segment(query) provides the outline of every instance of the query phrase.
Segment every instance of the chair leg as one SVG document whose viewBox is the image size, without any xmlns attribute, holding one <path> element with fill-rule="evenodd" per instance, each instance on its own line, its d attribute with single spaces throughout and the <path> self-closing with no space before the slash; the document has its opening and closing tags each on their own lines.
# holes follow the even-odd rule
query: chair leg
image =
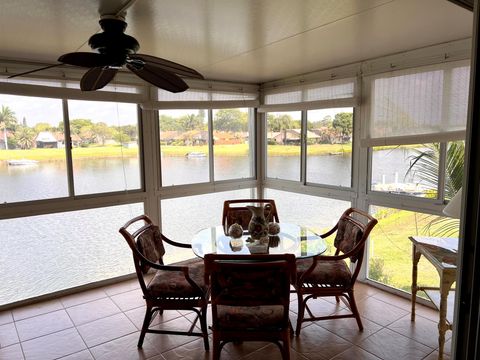
<svg viewBox="0 0 480 360">
<path fill-rule="evenodd" d="M 217 334 L 213 330 L 212 341 L 213 350 L 212 359 L 214 360 L 218 360 L 220 359 L 221 345 Z"/>
<path fill-rule="evenodd" d="M 336 302 L 339 303 L 340 301 L 340 300 L 339 296 L 335 296 Z"/>
<path fill-rule="evenodd" d="M 283 346 L 281 347 L 282 357 L 283 360 L 290 360 L 290 348 L 291 346 L 290 341 L 290 337 L 289 332 L 291 331 L 288 331 L 282 338 L 282 344 Z"/>
<path fill-rule="evenodd" d="M 296 336 L 299 336 L 300 334 L 302 321 L 303 321 L 305 309 L 305 303 L 303 297 L 303 295 L 299 292 L 297 292 L 298 298 L 297 302 L 298 302 L 297 322 L 296 326 L 296 330 L 295 332 Z"/>
<path fill-rule="evenodd" d="M 353 290 L 349 290 L 348 293 L 348 299 L 351 309 L 351 310 L 355 317 L 360 331 L 363 331 L 363 326 L 358 309 L 355 301 L 354 294 Z"/>
<path fill-rule="evenodd" d="M 147 305 L 146 311 L 139 340 L 137 346 L 139 348 L 141 348 L 143 345 L 144 338 L 150 324 L 150 323 L 152 316 L 152 309 L 151 307 Z"/>
<path fill-rule="evenodd" d="M 207 307 L 205 307 L 201 309 L 200 318 L 200 322 L 202 333 L 203 333 L 204 345 L 205 350 L 208 351 L 209 349 L 208 329 L 207 326 Z"/>
</svg>

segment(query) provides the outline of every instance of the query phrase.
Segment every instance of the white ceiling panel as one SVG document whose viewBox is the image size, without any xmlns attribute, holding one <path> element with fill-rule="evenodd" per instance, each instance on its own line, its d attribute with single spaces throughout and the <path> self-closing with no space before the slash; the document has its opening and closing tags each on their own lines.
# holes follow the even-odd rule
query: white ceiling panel
<svg viewBox="0 0 480 360">
<path fill-rule="evenodd" d="M 127 5 L 127 34 L 134 36 L 141 44 L 140 52 L 172 60 L 197 69 L 210 79 L 252 82 L 259 83 L 323 69 L 393 53 L 448 41 L 470 37 L 473 19 L 472 13 L 444 0 L 189 0 L 0 0 L 0 58 L 54 63 L 60 54 L 75 51 L 89 51 L 87 39 L 100 29 L 98 22 L 100 14 L 114 13 Z"/>
</svg>

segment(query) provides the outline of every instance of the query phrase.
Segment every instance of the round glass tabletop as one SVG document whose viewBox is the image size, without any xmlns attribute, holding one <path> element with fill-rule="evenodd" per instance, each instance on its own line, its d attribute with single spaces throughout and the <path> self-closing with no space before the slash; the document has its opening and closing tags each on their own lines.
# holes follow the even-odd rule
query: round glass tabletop
<svg viewBox="0 0 480 360">
<path fill-rule="evenodd" d="M 326 242 L 317 234 L 307 227 L 288 223 L 280 223 L 280 233 L 260 240 L 252 240 L 248 234 L 244 234 L 241 238 L 233 238 L 225 234 L 223 227 L 219 226 L 204 229 L 195 234 L 192 240 L 192 250 L 198 256 L 203 258 L 205 254 L 211 253 L 224 254 L 282 254 L 289 253 L 293 254 L 298 258 L 306 258 L 315 256 L 321 254 L 327 250 Z"/>
</svg>

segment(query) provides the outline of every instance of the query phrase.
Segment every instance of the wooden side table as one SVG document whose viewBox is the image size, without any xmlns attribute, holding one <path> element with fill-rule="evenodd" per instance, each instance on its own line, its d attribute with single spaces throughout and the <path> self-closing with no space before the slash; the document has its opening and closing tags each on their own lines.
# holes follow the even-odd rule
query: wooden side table
<svg viewBox="0 0 480 360">
<path fill-rule="evenodd" d="M 438 326 L 439 336 L 438 340 L 439 346 L 439 355 L 438 359 L 443 359 L 445 336 L 446 331 L 452 329 L 453 315 L 454 289 L 451 288 L 456 279 L 458 239 L 456 238 L 423 237 L 413 236 L 408 238 L 412 241 L 413 247 L 412 286 L 412 302 L 411 321 L 415 321 L 415 308 L 417 291 L 424 291 L 428 297 L 439 310 L 439 321 Z M 418 266 L 421 254 L 435 267 L 439 274 L 440 278 L 440 283 L 439 287 L 425 287 L 417 286 Z"/>
</svg>

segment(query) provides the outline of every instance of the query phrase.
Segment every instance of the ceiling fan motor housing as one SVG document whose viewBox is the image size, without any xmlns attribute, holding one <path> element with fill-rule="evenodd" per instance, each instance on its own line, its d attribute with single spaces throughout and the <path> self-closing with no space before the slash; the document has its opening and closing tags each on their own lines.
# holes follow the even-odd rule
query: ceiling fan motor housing
<svg viewBox="0 0 480 360">
<path fill-rule="evenodd" d="M 125 21 L 117 18 L 102 18 L 99 22 L 103 31 L 102 33 L 98 33 L 91 36 L 88 42 L 92 49 L 111 58 L 111 66 L 121 66 L 126 63 L 127 55 L 136 53 L 139 50 L 140 46 L 138 42 L 134 37 L 124 34 L 127 24 Z"/>
</svg>

